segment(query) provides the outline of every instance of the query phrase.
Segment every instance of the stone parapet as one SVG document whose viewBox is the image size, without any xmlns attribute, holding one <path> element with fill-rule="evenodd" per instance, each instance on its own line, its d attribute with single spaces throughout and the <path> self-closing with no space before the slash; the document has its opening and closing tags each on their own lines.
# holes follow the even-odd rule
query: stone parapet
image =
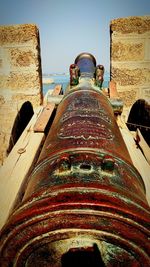
<svg viewBox="0 0 150 267">
<path fill-rule="evenodd" d="M 115 81 L 119 95 L 123 98 L 126 107 L 130 107 L 139 97 L 146 100 L 150 103 L 150 16 L 143 16 L 141 17 L 133 17 L 121 18 L 112 20 L 110 25 L 111 41 L 110 48 L 111 46 L 111 54 L 110 58 L 111 64 L 111 79 Z"/>
<path fill-rule="evenodd" d="M 121 35 L 132 34 L 130 35 L 137 34 L 146 34 L 146 36 L 148 31 L 149 33 L 150 29 L 150 16 L 141 16 L 137 17 L 133 17 L 121 18 L 115 19 L 111 21 L 111 32 L 112 32 L 116 35 Z"/>
<path fill-rule="evenodd" d="M 11 133 L 17 116 L 22 106 L 26 102 L 30 102 L 33 108 L 34 109 L 42 103 L 42 73 L 41 69 L 40 48 L 39 33 L 38 29 L 36 25 L 29 24 L 20 25 L 0 26 L 0 134 L 1 138 L 0 149 L 0 162 L 2 163 L 5 157 L 6 157 L 7 151 L 11 137 Z"/>
<path fill-rule="evenodd" d="M 0 29 L 0 37 L 1 35 L 0 42 L 0 46 L 5 46 L 12 45 L 12 44 L 16 46 L 17 45 L 21 45 L 25 44 L 36 45 L 38 44 L 38 28 L 33 24 L 24 24 L 22 25 L 17 25 L 1 26 Z"/>
</svg>

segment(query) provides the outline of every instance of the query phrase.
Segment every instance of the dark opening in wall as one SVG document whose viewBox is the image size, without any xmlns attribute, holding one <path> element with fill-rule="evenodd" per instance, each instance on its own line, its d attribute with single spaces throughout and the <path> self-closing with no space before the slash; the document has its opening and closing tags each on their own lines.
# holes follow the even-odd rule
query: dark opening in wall
<svg viewBox="0 0 150 267">
<path fill-rule="evenodd" d="M 11 134 L 9 145 L 8 150 L 7 148 L 7 153 L 11 153 L 10 152 L 17 141 L 26 127 L 32 117 L 34 113 L 32 105 L 29 101 L 26 101 L 22 106 L 15 119 Z"/>
<path fill-rule="evenodd" d="M 141 132 L 145 140 L 150 147 L 150 105 L 143 99 L 138 99 L 133 105 L 130 111 L 130 112 L 127 123 L 128 128 L 132 131 L 136 131 L 137 128 L 140 129 Z"/>
<path fill-rule="evenodd" d="M 96 244 L 94 244 L 93 247 L 81 248 L 74 248 L 70 249 L 67 253 L 63 254 L 61 259 L 62 267 L 80 267 L 78 266 L 87 267 L 105 267 L 105 265 L 103 261 L 99 250 Z"/>
</svg>

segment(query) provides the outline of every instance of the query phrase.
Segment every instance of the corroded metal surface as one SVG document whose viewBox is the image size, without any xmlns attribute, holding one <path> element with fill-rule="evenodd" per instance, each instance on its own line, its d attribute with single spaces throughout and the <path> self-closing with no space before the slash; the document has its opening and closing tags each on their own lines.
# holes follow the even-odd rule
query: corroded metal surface
<svg viewBox="0 0 150 267">
<path fill-rule="evenodd" d="M 96 67 L 95 76 L 95 84 L 99 87 L 100 87 L 101 89 L 102 85 L 104 79 L 103 75 L 104 77 L 104 66 L 103 65 L 99 65 Z"/>
<path fill-rule="evenodd" d="M 127 150 L 115 120 L 111 106 L 108 100 L 94 84 L 87 74 L 86 80 L 81 78 L 79 85 L 73 88 L 64 97 L 58 108 L 56 116 L 48 135 L 37 164 L 32 173 L 23 194 L 22 202 L 13 212 L 2 231 L 1 236 L 1 256 L 2 266 L 15 266 L 19 267 L 46 266 L 62 267 L 73 266 L 115 266 L 127 266 L 131 267 L 150 266 L 150 260 L 149 256 L 150 250 L 149 238 L 150 230 L 150 211 L 145 196 L 145 189 L 141 177 L 132 164 Z"/>
<path fill-rule="evenodd" d="M 80 72 L 78 66 L 75 64 L 71 64 L 70 67 L 69 72 L 70 70 L 70 85 L 73 86 L 78 85 L 79 81 Z"/>
</svg>

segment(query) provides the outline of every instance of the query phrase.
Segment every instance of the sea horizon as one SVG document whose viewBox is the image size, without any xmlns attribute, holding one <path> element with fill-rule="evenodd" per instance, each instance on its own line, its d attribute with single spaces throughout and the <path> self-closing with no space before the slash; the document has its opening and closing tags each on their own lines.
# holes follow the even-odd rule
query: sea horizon
<svg viewBox="0 0 150 267">
<path fill-rule="evenodd" d="M 62 86 L 63 91 L 65 92 L 66 89 L 70 79 L 70 74 L 68 73 L 43 73 L 42 78 L 49 79 L 52 81 L 49 83 L 43 83 L 43 95 L 45 95 L 46 94 L 48 90 L 50 90 L 54 89 L 54 88 L 57 84 L 61 84 Z M 104 78 L 103 87 L 106 88 L 108 87 L 110 79 L 110 75 L 108 71 L 105 71 L 104 76 Z"/>
</svg>

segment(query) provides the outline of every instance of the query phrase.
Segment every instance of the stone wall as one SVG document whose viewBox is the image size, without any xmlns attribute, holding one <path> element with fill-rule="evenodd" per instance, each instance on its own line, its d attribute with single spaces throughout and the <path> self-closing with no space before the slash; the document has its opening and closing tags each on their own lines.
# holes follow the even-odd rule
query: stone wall
<svg viewBox="0 0 150 267">
<path fill-rule="evenodd" d="M 111 45 L 110 43 L 111 51 L 111 79 L 115 81 L 119 95 L 124 101 L 125 107 L 130 108 L 133 103 L 138 99 L 145 99 L 150 102 L 150 16 L 144 16 L 140 17 L 133 17 L 121 18 L 113 20 L 110 25 L 110 29 Z"/>
<path fill-rule="evenodd" d="M 24 25 L 0 26 L 0 163 L 2 163 L 7 153 L 6 152 L 10 142 L 11 134 L 15 119 L 19 111 L 24 103 L 28 101 L 32 104 L 33 108 L 40 105 L 42 100 L 42 81 L 41 68 L 40 51 L 39 34 L 38 30 L 36 26 L 31 24 L 26 24 Z"/>
</svg>

